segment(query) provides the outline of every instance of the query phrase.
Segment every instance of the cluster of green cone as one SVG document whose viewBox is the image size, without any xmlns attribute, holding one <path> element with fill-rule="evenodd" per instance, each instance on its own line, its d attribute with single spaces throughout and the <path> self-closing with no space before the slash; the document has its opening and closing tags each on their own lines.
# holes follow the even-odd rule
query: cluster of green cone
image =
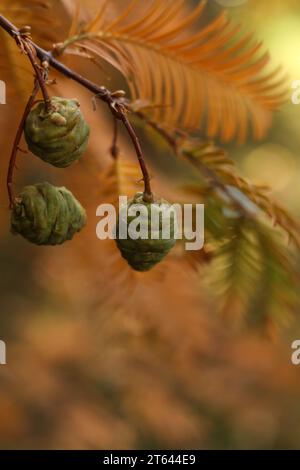
<svg viewBox="0 0 300 470">
<path fill-rule="evenodd" d="M 20 234 L 29 241 L 38 245 L 58 245 L 72 239 L 75 233 L 81 230 L 86 223 L 86 212 L 70 191 L 63 187 L 59 188 L 45 182 L 25 187 L 19 196 L 15 199 L 11 215 L 11 229 L 13 234 Z M 66 99 L 58 97 L 52 97 L 48 111 L 44 102 L 38 103 L 30 112 L 25 122 L 24 133 L 27 144 L 31 152 L 46 162 L 60 168 L 65 168 L 81 158 L 88 144 L 90 130 L 80 110 L 79 104 L 76 99 Z"/>
<path fill-rule="evenodd" d="M 70 239 L 86 225 L 86 212 L 70 191 L 63 187 L 57 187 L 45 182 L 26 186 L 14 202 L 11 214 L 11 229 L 13 234 L 19 234 L 32 243 L 39 245 L 59 245 Z M 31 152 L 46 162 L 60 168 L 65 168 L 81 158 L 88 144 L 90 129 L 82 114 L 77 100 L 52 97 L 48 111 L 44 102 L 40 102 L 32 109 L 27 118 L 24 129 L 26 141 Z M 116 241 L 122 255 L 133 269 L 139 271 L 147 271 L 162 260 L 175 244 L 175 214 L 170 213 L 171 206 L 168 202 L 161 199 L 152 203 L 143 201 L 143 193 L 137 193 L 123 209 L 122 214 L 117 223 L 116 230 L 117 235 Z M 142 213 L 143 222 L 147 223 L 147 229 L 145 238 L 131 238 L 128 228 L 135 217 L 128 213 L 135 204 L 144 209 Z M 127 238 L 119 237 L 119 230 L 122 224 L 127 234 Z M 155 227 L 152 222 L 152 215 L 159 215 L 159 222 Z M 166 238 L 162 229 L 169 226 L 169 234 Z"/>
</svg>

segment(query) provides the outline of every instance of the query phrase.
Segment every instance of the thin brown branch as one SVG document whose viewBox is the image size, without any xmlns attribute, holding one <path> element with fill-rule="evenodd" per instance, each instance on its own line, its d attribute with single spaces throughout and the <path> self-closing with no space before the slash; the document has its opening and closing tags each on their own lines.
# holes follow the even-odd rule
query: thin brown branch
<svg viewBox="0 0 300 470">
<path fill-rule="evenodd" d="M 150 178 L 147 170 L 139 140 L 134 129 L 130 123 L 126 115 L 126 110 L 124 106 L 121 102 L 120 96 L 117 92 L 116 96 L 103 86 L 100 86 L 94 83 L 67 67 L 55 58 L 52 53 L 43 49 L 32 41 L 31 39 L 27 38 L 26 42 L 34 48 L 37 57 L 42 63 L 46 61 L 51 66 L 56 70 L 65 76 L 75 81 L 93 93 L 98 98 L 107 104 L 114 117 L 122 122 L 127 130 L 134 146 L 143 176 L 145 188 L 144 192 L 145 196 L 145 200 L 153 200 L 150 182 Z M 18 45 L 20 34 L 20 30 L 2 15 L 0 15 L 0 27 L 6 31 L 9 35 L 15 39 Z"/>
<path fill-rule="evenodd" d="M 122 122 L 123 122 L 133 142 L 140 165 L 143 176 L 144 186 L 145 186 L 144 195 L 143 199 L 147 202 L 153 202 L 153 195 L 151 189 L 150 180 L 150 176 L 147 169 L 139 140 L 136 135 L 134 130 L 125 113 L 122 117 Z"/>
<path fill-rule="evenodd" d="M 14 203 L 13 180 L 13 175 L 16 163 L 17 154 L 19 149 L 19 144 L 22 137 L 24 126 L 28 115 L 34 104 L 36 96 L 39 90 L 39 83 L 37 79 L 35 81 L 33 90 L 27 103 L 22 117 L 20 122 L 14 142 L 12 152 L 10 158 L 8 171 L 7 176 L 7 187 L 10 205 L 10 208 L 12 208 Z"/>
<path fill-rule="evenodd" d="M 35 54 L 35 50 L 27 40 L 24 40 L 23 43 L 24 49 L 25 49 L 33 68 L 35 72 L 36 78 L 39 84 L 39 86 L 41 90 L 45 104 L 46 111 L 49 112 L 49 111 L 51 107 L 51 102 L 50 97 L 47 90 L 45 80 L 41 72 L 40 71 L 38 64 L 36 62 Z"/>
<path fill-rule="evenodd" d="M 116 160 L 119 154 L 118 141 L 118 121 L 114 116 L 113 118 L 113 138 L 111 148 L 110 150 L 112 158 Z"/>
<path fill-rule="evenodd" d="M 176 137 L 175 137 L 169 133 L 161 126 L 157 122 L 153 121 L 145 114 L 141 111 L 140 111 L 134 110 L 136 111 L 133 111 L 136 116 L 142 120 L 150 127 L 159 134 L 160 134 L 163 139 L 167 142 L 174 152 L 176 155 L 178 152 L 178 143 Z"/>
</svg>

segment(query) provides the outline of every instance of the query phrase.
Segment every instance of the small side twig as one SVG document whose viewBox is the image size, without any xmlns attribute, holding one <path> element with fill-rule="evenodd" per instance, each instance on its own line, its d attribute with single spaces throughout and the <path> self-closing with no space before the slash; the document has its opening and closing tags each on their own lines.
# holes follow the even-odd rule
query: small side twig
<svg viewBox="0 0 300 470">
<path fill-rule="evenodd" d="M 127 108 L 122 100 L 124 96 L 122 91 L 119 91 L 112 93 L 103 87 L 99 87 L 103 90 L 102 91 L 101 95 L 96 95 L 95 98 L 98 98 L 107 102 L 113 115 L 116 120 L 120 120 L 125 127 L 131 139 L 134 146 L 143 177 L 144 185 L 144 194 L 143 198 L 145 202 L 154 202 L 154 197 L 151 188 L 151 180 L 146 164 L 143 154 L 142 148 L 138 137 L 127 116 Z"/>
<path fill-rule="evenodd" d="M 42 74 L 39 67 L 36 61 L 37 57 L 37 52 L 35 47 L 31 40 L 31 26 L 25 26 L 19 29 L 12 26 L 11 33 L 21 51 L 27 55 L 29 59 L 35 73 L 36 78 L 39 84 L 43 97 L 47 113 L 50 109 L 50 98 L 46 86 L 46 81 L 48 70 L 49 69 L 45 68 Z M 49 63 L 46 61 L 47 65 Z"/>
<path fill-rule="evenodd" d="M 121 119 L 127 130 L 129 134 L 134 145 L 139 162 L 143 176 L 144 186 L 144 194 L 143 198 L 145 202 L 153 202 L 154 198 L 152 193 L 150 180 L 151 180 L 150 176 L 147 169 L 143 155 L 142 149 L 138 138 L 132 126 L 125 113 L 123 113 Z"/>
<path fill-rule="evenodd" d="M 138 118 L 145 122 L 145 124 L 149 126 L 150 127 L 162 137 L 171 148 L 175 154 L 177 154 L 179 145 L 177 141 L 177 138 L 172 135 L 169 133 L 161 126 L 155 121 L 153 121 L 145 114 L 141 111 L 139 111 L 135 110 L 134 113 Z"/>
<path fill-rule="evenodd" d="M 29 43 L 28 45 L 27 40 L 23 41 L 25 49 L 36 75 L 36 80 L 38 81 L 43 97 L 45 104 L 46 111 L 49 112 L 51 107 L 51 102 L 50 97 L 47 90 L 45 81 L 44 77 L 41 72 L 37 63 L 36 62 L 36 55 L 35 51 Z"/>
<path fill-rule="evenodd" d="M 27 118 L 34 103 L 37 94 L 39 90 L 39 83 L 37 79 L 35 81 L 33 90 L 27 103 L 22 117 L 20 122 L 14 142 L 12 152 L 10 158 L 8 171 L 7 176 L 7 187 L 10 205 L 10 208 L 12 208 L 14 203 L 13 180 L 13 175 L 16 164 L 17 152 L 18 154 L 20 140 L 21 140 L 25 123 Z"/>
</svg>

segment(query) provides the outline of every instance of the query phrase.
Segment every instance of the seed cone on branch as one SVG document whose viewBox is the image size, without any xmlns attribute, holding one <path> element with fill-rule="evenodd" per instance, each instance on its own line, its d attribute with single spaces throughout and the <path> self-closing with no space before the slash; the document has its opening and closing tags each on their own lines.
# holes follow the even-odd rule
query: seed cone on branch
<svg viewBox="0 0 300 470">
<path fill-rule="evenodd" d="M 143 193 L 137 193 L 134 198 L 128 201 L 126 205 L 121 208 L 120 214 L 116 228 L 116 243 L 122 255 L 133 269 L 137 271 L 148 271 L 165 257 L 174 246 L 176 242 L 175 236 L 176 222 L 176 217 L 175 212 L 171 205 L 166 201 L 162 199 L 158 199 L 151 203 L 143 201 Z M 133 238 L 134 225 L 131 223 L 138 219 L 140 223 L 137 230 L 143 236 L 136 239 Z M 122 236 L 127 237 L 125 240 Z"/>
<path fill-rule="evenodd" d="M 31 111 L 27 118 L 24 129 L 26 141 L 31 152 L 46 162 L 58 167 L 63 168 L 69 166 L 75 161 L 81 158 L 86 149 L 88 142 L 90 130 L 80 110 L 79 103 L 76 99 L 66 99 L 58 97 L 52 97 L 50 104 L 50 110 L 47 111 L 44 102 L 38 103 Z"/>
<path fill-rule="evenodd" d="M 70 191 L 63 187 L 56 187 L 46 182 L 25 187 L 19 196 L 15 201 L 12 211 L 11 218 L 11 229 L 13 234 L 19 234 L 32 243 L 39 245 L 57 245 L 72 239 L 76 232 L 80 231 L 86 223 L 86 212 Z"/>
</svg>

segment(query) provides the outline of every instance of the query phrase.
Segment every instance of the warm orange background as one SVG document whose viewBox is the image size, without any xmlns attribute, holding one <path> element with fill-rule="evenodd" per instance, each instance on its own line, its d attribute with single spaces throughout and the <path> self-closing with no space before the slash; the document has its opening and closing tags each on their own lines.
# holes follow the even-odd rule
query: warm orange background
<svg viewBox="0 0 300 470">
<path fill-rule="evenodd" d="M 22 93 L 31 89 L 25 73 L 9 84 L 8 104 L 0 107 L 1 186 L 0 211 L 1 218 L 0 273 L 0 338 L 7 342 L 7 365 L 0 368 L 0 448 L 64 448 L 73 449 L 134 448 L 298 448 L 300 444 L 299 418 L 300 368 L 290 364 L 291 342 L 300 337 L 300 321 L 296 318 L 271 339 L 260 331 L 234 329 L 217 316 L 205 287 L 205 274 L 194 272 L 176 252 L 150 274 L 135 274 L 125 265 L 112 241 L 97 241 L 95 233 L 95 209 L 101 202 L 111 199 L 109 177 L 112 118 L 103 104 L 99 104 L 97 113 L 93 113 L 90 94 L 77 85 L 60 78 L 52 92 L 78 98 L 93 130 L 88 153 L 80 163 L 64 171 L 50 168 L 31 155 L 20 154 L 16 185 L 45 180 L 68 186 L 88 209 L 89 226 L 71 242 L 61 247 L 47 248 L 32 246 L 22 239 L 10 235 L 8 203 L 5 188 L 5 177 L 10 149 L 21 112 Z M 274 188 L 276 197 L 298 217 L 300 210 L 299 107 L 288 103 L 276 114 L 273 129 L 263 142 L 230 149 L 243 174 L 260 183 L 266 183 Z M 248 0 L 245 4 L 232 10 L 232 14 L 267 44 L 276 63 L 282 63 L 292 80 L 300 79 L 300 9 L 296 0 Z M 158 150 L 145 138 L 146 155 L 155 176 L 153 182 L 155 190 L 166 195 L 174 190 L 166 187 L 164 176 L 167 167 L 174 180 L 182 174 L 181 166 Z M 110 68 L 111 81 L 89 63 L 68 59 L 68 63 L 98 82 L 116 89 L 125 84 Z M 58 35 L 61 39 L 69 21 L 67 14 L 59 15 Z M 122 136 L 122 149 L 128 160 L 134 157 L 128 138 Z M 12 45 L 9 60 L 18 55 L 16 47 Z M 210 8 L 214 14 L 220 7 L 210 0 Z M 20 87 L 17 98 L 12 94 L 17 82 Z M 71 8 L 73 2 L 69 0 L 65 5 Z"/>
</svg>

